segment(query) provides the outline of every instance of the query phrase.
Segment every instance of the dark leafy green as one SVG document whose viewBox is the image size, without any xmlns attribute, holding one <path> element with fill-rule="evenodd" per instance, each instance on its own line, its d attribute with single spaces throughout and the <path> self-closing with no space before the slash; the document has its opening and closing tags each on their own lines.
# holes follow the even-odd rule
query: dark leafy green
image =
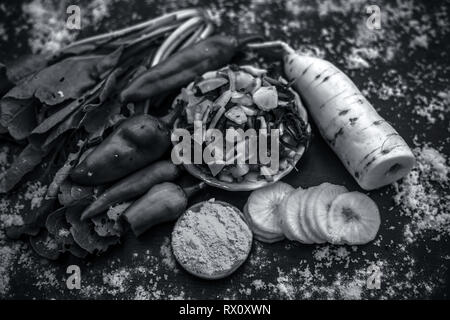
<svg viewBox="0 0 450 320">
<path fill-rule="evenodd" d="M 83 144 L 84 146 L 84 141 L 80 140 L 78 144 L 78 151 L 69 154 L 66 161 L 63 166 L 59 168 L 55 174 L 53 179 L 48 188 L 46 196 L 48 198 L 57 198 L 60 188 L 62 184 L 69 176 L 70 171 L 75 164 L 76 164 L 79 157 Z"/>
<path fill-rule="evenodd" d="M 59 209 L 49 214 L 46 220 L 45 226 L 49 233 L 53 235 L 59 246 L 59 250 L 63 251 L 64 246 L 73 244 L 74 242 L 73 238 L 70 233 L 69 228 L 70 230 L 70 225 L 67 223 L 64 210 Z"/>
<path fill-rule="evenodd" d="M 51 131 L 50 132 L 41 146 L 42 149 L 46 149 L 57 139 L 62 135 L 67 132 L 71 130 L 76 129 L 79 127 L 81 121 L 85 115 L 82 111 L 83 110 L 78 110 L 72 114 L 65 120 L 56 127 Z"/>
<path fill-rule="evenodd" d="M 96 253 L 98 254 L 104 252 L 111 246 L 119 243 L 121 238 L 114 236 L 101 237 L 95 232 L 93 223 L 89 220 L 81 221 L 80 218 L 81 213 L 86 206 L 75 206 L 67 209 L 66 212 L 66 218 L 71 226 L 70 231 L 73 236 L 76 243 L 82 248 L 92 254 Z"/>
<path fill-rule="evenodd" d="M 99 89 L 103 87 L 108 89 L 101 93 L 103 99 L 114 88 L 115 82 L 114 76 L 107 77 L 106 86 L 99 82 L 111 73 L 119 61 L 122 51 L 121 47 L 109 55 L 98 55 L 71 57 L 58 62 L 43 69 L 31 75 L 7 92 L 0 101 L 0 123 L 2 127 L 6 128 L 13 137 L 18 140 L 26 138 L 36 128 L 35 134 L 46 132 L 52 129 L 56 124 L 61 122 L 84 103 L 86 99 L 85 93 L 92 94 L 89 89 Z M 71 103 L 54 114 L 37 127 L 37 115 L 40 111 L 40 104 L 51 106 L 59 105 L 67 101 Z M 48 144 L 62 133 L 68 130 L 66 125 L 66 129 L 55 130 L 54 136 L 49 139 Z M 75 128 L 72 124 L 68 128 Z"/>
<path fill-rule="evenodd" d="M 99 92 L 105 82 L 102 81 L 90 90 L 83 95 L 83 97 L 73 101 L 66 106 L 60 110 L 53 114 L 42 122 L 33 130 L 30 137 L 30 141 L 34 144 L 34 139 L 38 139 L 40 135 L 44 134 L 50 131 L 67 118 L 67 117 L 87 103 L 90 103 L 91 100 L 98 96 Z M 40 142 L 43 140 L 36 140 Z"/>
<path fill-rule="evenodd" d="M 54 237 L 50 234 L 46 231 L 48 230 L 42 229 L 38 235 L 30 237 L 30 244 L 37 254 L 47 259 L 52 260 L 56 260 L 60 257 L 60 252 L 58 248 L 58 245 Z"/>
<path fill-rule="evenodd" d="M 82 124 L 88 133 L 97 133 L 98 136 L 102 135 L 104 130 L 116 123 L 115 119 L 116 119 L 121 110 L 121 103 L 116 100 L 105 103 L 102 105 L 87 113 L 87 116 L 83 120 Z"/>
<path fill-rule="evenodd" d="M 77 99 L 87 90 L 93 87 L 104 74 L 116 65 L 120 56 L 120 51 L 116 51 L 111 54 L 106 56 L 102 55 L 74 57 L 68 58 L 54 64 L 38 72 L 10 90 L 5 96 L 20 99 L 28 99 L 35 97 L 40 101 L 48 105 L 56 105 L 61 103 L 70 99 Z"/>
<path fill-rule="evenodd" d="M 5 65 L 1 63 L 0 64 L 0 97 L 2 97 L 13 85 L 13 84 L 9 79 L 7 75 L 7 70 Z"/>
<path fill-rule="evenodd" d="M 57 201 L 55 198 L 51 199 L 44 198 L 38 208 L 31 208 L 23 211 L 21 215 L 24 222 L 24 224 L 20 226 L 12 226 L 7 228 L 6 231 L 7 236 L 12 239 L 17 239 L 24 235 L 29 235 L 34 236 L 39 233 L 40 228 L 44 226 L 48 214 L 56 209 Z"/>
<path fill-rule="evenodd" d="M 7 64 L 7 75 L 9 80 L 15 84 L 17 84 L 24 79 L 29 76 L 41 70 L 47 66 L 48 60 L 49 57 L 45 54 L 30 54 L 22 56 L 14 61 L 10 64 Z"/>
<path fill-rule="evenodd" d="M 37 122 L 35 109 L 36 103 L 36 99 L 19 99 L 7 97 L 0 100 L 0 109 L 1 113 L 0 120 L 0 124 L 7 129 L 13 138 L 17 140 L 21 140 L 27 137 L 36 126 Z"/>
<path fill-rule="evenodd" d="M 105 83 L 100 92 L 99 99 L 100 102 L 103 102 L 107 100 L 107 98 L 111 96 L 115 89 L 117 84 L 118 78 L 121 74 L 124 71 L 120 68 L 118 68 L 111 72 L 109 76 L 106 79 Z"/>
<path fill-rule="evenodd" d="M 70 180 L 64 180 L 60 186 L 60 191 L 58 195 L 58 199 L 60 204 L 66 207 L 77 205 L 81 203 L 86 203 L 92 199 L 94 191 L 94 187 L 89 187 L 77 185 L 73 184 Z"/>
<path fill-rule="evenodd" d="M 61 253 L 68 252 L 72 253 L 75 257 L 84 258 L 88 255 L 88 252 L 81 248 L 75 241 L 70 231 L 71 225 L 67 222 L 64 210 L 56 210 L 48 216 L 46 222 L 45 226 L 50 234 L 53 236 L 58 246 L 58 249 Z"/>
<path fill-rule="evenodd" d="M 0 180 L 0 194 L 5 193 L 13 189 L 16 184 L 28 173 L 34 169 L 41 162 L 47 153 L 42 150 L 34 147 L 34 146 L 30 144 L 24 148 L 24 149 L 8 169 Z"/>
<path fill-rule="evenodd" d="M 9 237 L 18 238 L 25 235 L 30 237 L 30 243 L 39 255 L 52 260 L 57 259 L 61 253 L 68 252 L 83 259 L 90 253 L 101 253 L 120 241 L 120 236 L 126 231 L 120 216 L 125 207 L 117 206 L 105 213 L 104 220 L 81 222 L 79 218 L 85 206 L 91 202 L 94 194 L 102 186 L 90 187 L 75 185 L 68 177 L 72 169 L 89 150 L 104 139 L 110 128 L 131 115 L 128 108 L 122 108 L 118 95 L 138 69 L 144 69 L 162 39 L 149 39 L 139 40 L 139 32 L 134 35 L 124 35 L 117 38 L 118 42 L 113 39 L 106 39 L 92 43 L 75 44 L 64 49 L 52 57 L 41 55 L 26 56 L 6 67 L 0 63 L 0 131 L 1 137 L 29 143 L 6 172 L 0 176 L 0 194 L 10 191 L 27 176 L 49 185 L 45 197 L 38 208 L 32 208 L 26 203 L 22 215 L 24 225 L 8 227 L 6 232 Z"/>
<path fill-rule="evenodd" d="M 26 224 L 28 225 L 17 226 L 13 226 L 6 228 L 6 233 L 7 237 L 11 239 L 16 240 L 20 238 L 24 235 L 35 236 L 39 233 L 41 228 L 38 226 L 34 224 Z"/>
<path fill-rule="evenodd" d="M 129 201 L 125 203 L 119 204 L 109 208 L 106 213 L 102 214 L 96 216 L 91 219 L 94 224 L 94 228 L 96 232 L 99 236 L 122 236 L 125 230 L 121 217 L 123 213 L 131 204 Z"/>
<path fill-rule="evenodd" d="M 91 53 L 97 49 L 98 49 L 98 44 L 92 43 L 86 43 L 86 44 L 75 46 L 77 47 L 65 48 L 64 48 L 62 52 L 60 52 L 56 58 L 59 60 L 63 58 L 65 58 L 69 56 L 76 56 Z"/>
</svg>

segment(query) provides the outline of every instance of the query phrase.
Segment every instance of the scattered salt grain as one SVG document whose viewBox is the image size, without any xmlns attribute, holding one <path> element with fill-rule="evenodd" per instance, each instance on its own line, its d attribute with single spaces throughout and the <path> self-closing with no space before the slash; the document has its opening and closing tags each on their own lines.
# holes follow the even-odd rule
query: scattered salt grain
<svg viewBox="0 0 450 320">
<path fill-rule="evenodd" d="M 0 263 L 0 297 L 4 297 L 9 290 L 10 282 L 10 273 L 12 266 L 12 262 L 15 256 L 13 247 L 7 246 L 0 246 L 0 258 L 1 256 Z"/>
<path fill-rule="evenodd" d="M 94 26 L 101 22 L 104 18 L 109 16 L 109 8 L 111 4 L 112 0 L 92 0 L 88 7 L 88 10 L 91 11 L 92 21 L 89 22 L 94 25 Z"/>
<path fill-rule="evenodd" d="M 351 261 L 350 257 L 350 253 L 346 247 L 340 246 L 325 245 L 315 249 L 313 252 L 313 256 L 316 262 L 326 267 L 330 267 L 337 263 L 344 262 L 347 269 Z"/>
<path fill-rule="evenodd" d="M 151 293 L 146 290 L 145 289 L 144 287 L 139 285 L 138 287 L 137 285 L 136 291 L 134 296 L 134 300 L 149 300 L 151 297 Z"/>
<path fill-rule="evenodd" d="M 23 223 L 23 219 L 20 215 L 14 214 L 0 214 L 0 223 L 3 227 L 7 228 L 13 226 L 22 226 L 24 222 Z"/>
<path fill-rule="evenodd" d="M 30 205 L 30 209 L 32 210 L 36 208 L 39 208 L 41 205 L 42 200 L 43 200 L 47 190 L 47 186 L 42 186 L 41 182 L 40 181 L 37 181 L 33 182 L 28 182 L 27 185 L 27 190 L 25 191 L 24 198 L 31 201 Z"/>
<path fill-rule="evenodd" d="M 67 28 L 66 23 L 68 16 L 66 12 L 67 7 L 73 3 L 67 0 L 55 2 L 42 0 L 33 0 L 22 5 L 22 10 L 27 17 L 31 28 L 29 31 L 29 45 L 34 53 L 53 53 L 59 50 L 66 45 L 73 41 L 77 37 L 79 30 Z M 81 8 L 81 29 L 91 25 L 97 26 L 105 17 L 109 15 L 109 7 L 112 1 L 110 0 L 95 0 L 86 6 Z"/>
<path fill-rule="evenodd" d="M 256 279 L 251 282 L 251 285 L 256 289 L 254 290 L 258 290 L 265 289 L 266 287 L 265 283 L 261 280 L 260 279 Z"/>
<path fill-rule="evenodd" d="M 281 297 L 289 299 L 294 299 L 295 295 L 295 290 L 292 284 L 292 280 L 282 273 L 281 274 L 277 279 L 276 289 L 281 296 Z"/>
<path fill-rule="evenodd" d="M 119 293 L 123 293 L 127 290 L 127 286 L 128 280 L 130 276 L 130 272 L 127 270 L 122 268 L 122 269 L 117 270 L 103 275 L 103 282 L 104 284 L 109 286 L 110 288 L 109 293 L 114 294 Z"/>
<path fill-rule="evenodd" d="M 160 253 L 162 257 L 162 263 L 169 269 L 175 272 L 178 272 L 178 269 L 176 267 L 176 263 L 175 258 L 172 252 L 170 241 L 170 237 L 166 237 L 164 240 L 162 245 L 160 249 Z"/>
<path fill-rule="evenodd" d="M 436 240 L 440 239 L 442 235 L 450 235 L 450 196 L 447 194 L 443 196 L 438 190 L 448 190 L 449 186 L 448 173 L 449 171 L 447 158 L 437 150 L 426 145 L 422 148 L 419 147 L 414 149 L 417 161 L 417 165 L 413 169 L 402 181 L 394 184 L 396 192 L 394 199 L 395 203 L 399 206 L 402 214 L 410 218 L 410 222 L 405 226 L 404 233 L 405 239 L 410 243 L 415 241 L 427 232 L 433 232 L 436 236 Z"/>
<path fill-rule="evenodd" d="M 35 0 L 22 5 L 22 11 L 27 15 L 32 28 L 30 31 L 29 45 L 34 53 L 45 52 L 55 52 L 65 45 L 74 40 L 76 33 L 69 30 L 66 26 L 65 10 L 61 11 L 59 6 L 55 6 L 52 2 L 47 2 L 39 0 Z"/>
<path fill-rule="evenodd" d="M 24 222 L 22 217 L 21 212 L 24 206 L 18 202 L 14 204 L 9 200 L 5 198 L 0 198 L 0 241 L 6 239 L 5 230 L 10 227 L 15 226 L 21 226 Z"/>
<path fill-rule="evenodd" d="M 445 121 L 445 115 L 450 112 L 450 105 L 446 96 L 448 92 L 446 93 L 442 91 L 438 96 L 429 98 L 422 95 L 417 95 L 416 98 L 417 103 L 414 107 L 413 112 L 418 115 L 426 119 L 428 123 L 433 124 L 438 120 Z"/>
<path fill-rule="evenodd" d="M 428 49 L 429 40 L 427 35 L 425 34 L 421 34 L 423 35 L 416 36 L 410 41 L 409 46 L 410 48 L 414 49 L 418 47 L 425 48 L 423 49 Z"/>
<path fill-rule="evenodd" d="M 70 231 L 68 229 L 62 228 L 61 228 L 58 233 L 59 236 L 64 238 L 69 236 L 70 235 Z"/>
<path fill-rule="evenodd" d="M 356 69 L 369 68 L 370 66 L 369 61 L 368 63 L 365 59 L 358 55 L 354 53 L 351 53 L 347 58 L 347 68 L 350 69 Z"/>
<path fill-rule="evenodd" d="M 4 172 L 9 165 L 8 157 L 10 152 L 10 149 L 6 146 L 2 146 L 0 149 L 0 173 Z"/>
<path fill-rule="evenodd" d="M 53 288 L 57 288 L 57 287 L 62 285 L 63 281 L 57 279 L 56 274 L 55 275 L 56 270 L 55 268 L 51 268 L 39 273 L 36 280 L 34 284 L 35 287 L 42 290 L 43 289 L 48 289 L 49 287 Z"/>
<path fill-rule="evenodd" d="M 369 60 L 373 60 L 379 58 L 379 52 L 377 49 L 373 48 L 366 48 L 368 47 L 359 48 L 353 47 L 350 54 L 348 55 L 347 59 L 347 63 L 346 67 L 349 69 L 356 69 L 369 68 L 370 66 Z"/>
</svg>

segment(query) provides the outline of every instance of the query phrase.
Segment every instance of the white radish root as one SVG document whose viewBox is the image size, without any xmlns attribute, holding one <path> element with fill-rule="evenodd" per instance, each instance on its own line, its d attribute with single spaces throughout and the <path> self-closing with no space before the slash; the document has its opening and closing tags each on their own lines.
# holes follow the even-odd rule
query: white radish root
<svg viewBox="0 0 450 320">
<path fill-rule="evenodd" d="M 380 116 L 355 85 L 352 80 L 330 62 L 318 58 L 302 55 L 297 53 L 284 42 L 269 42 L 260 44 L 250 44 L 250 48 L 258 49 L 272 47 L 280 47 L 284 52 L 283 62 L 286 76 L 293 84 L 294 89 L 301 95 L 321 134 L 343 163 L 345 167 L 363 189 L 372 190 L 390 184 L 408 174 L 415 162 L 414 156 L 408 145 L 393 127 Z"/>
</svg>

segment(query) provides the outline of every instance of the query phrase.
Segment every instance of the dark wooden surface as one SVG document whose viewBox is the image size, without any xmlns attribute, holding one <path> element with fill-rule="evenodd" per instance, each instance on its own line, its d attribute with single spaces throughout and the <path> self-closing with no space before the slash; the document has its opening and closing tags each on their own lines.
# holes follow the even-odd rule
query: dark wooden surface
<svg viewBox="0 0 450 320">
<path fill-rule="evenodd" d="M 360 297 L 368 298 L 448 298 L 450 283 L 447 258 L 450 252 L 447 238 L 431 242 L 432 234 L 417 241 L 412 245 L 405 245 L 405 250 L 398 249 L 404 243 L 402 227 L 409 219 L 401 216 L 392 199 L 395 191 L 391 186 L 368 193 L 380 207 L 382 223 L 377 243 L 364 246 L 354 251 L 348 247 L 350 263 L 335 262 L 329 267 L 318 267 L 313 254 L 320 246 L 301 245 L 285 241 L 271 245 L 255 242 L 249 261 L 228 278 L 216 281 L 201 280 L 189 275 L 178 266 L 173 269 L 164 263 L 159 249 L 170 234 L 173 224 L 157 226 L 138 240 L 128 234 L 121 244 L 99 257 L 92 257 L 85 261 L 65 256 L 60 261 L 49 263 L 48 268 L 56 272 L 57 284 L 40 286 L 36 285 L 36 275 L 19 266 L 11 281 L 10 298 L 135 298 L 137 287 L 142 286 L 148 298 L 170 298 L 177 297 L 194 298 L 269 298 L 306 298 L 311 291 L 313 298 L 338 298 L 347 296 L 339 294 L 339 285 L 333 285 L 341 275 L 344 279 L 361 278 L 358 272 L 372 263 L 383 261 L 381 290 L 368 290 L 364 285 Z M 220 32 L 243 32 L 242 16 L 249 12 L 254 13 L 255 21 L 246 21 L 254 32 L 267 32 L 268 39 L 284 39 L 296 47 L 307 44 L 324 49 L 326 57 L 348 73 L 361 89 L 370 89 L 371 83 L 380 86 L 383 82 L 395 87 L 395 80 L 391 72 L 407 77 L 409 73 L 424 77 L 426 83 L 416 83 L 412 79 L 407 81 L 406 96 L 420 93 L 430 98 L 436 90 L 448 89 L 449 68 L 448 17 L 445 18 L 447 31 L 433 23 L 432 27 L 440 30 L 425 48 L 409 48 L 408 44 L 415 31 L 407 32 L 401 24 L 409 20 L 391 21 L 385 37 L 381 37 L 378 43 L 372 45 L 377 48 L 393 45 L 393 41 L 400 41 L 393 60 L 375 59 L 370 68 L 353 70 L 346 69 L 344 56 L 349 53 L 357 27 L 363 25 L 366 17 L 364 1 L 351 5 L 350 10 L 346 5 L 337 3 L 338 9 L 330 9 L 326 15 L 320 14 L 321 6 L 314 2 L 292 8 L 296 1 L 240 1 L 234 0 L 212 4 L 213 11 L 219 9 L 223 14 Z M 449 155 L 448 118 L 430 125 L 425 119 L 414 114 L 407 98 L 390 96 L 384 101 L 370 90 L 367 96 L 383 117 L 389 120 L 411 146 L 415 135 L 419 144 L 429 143 Z M 350 190 L 361 190 L 315 130 L 311 146 L 297 166 L 298 171 L 291 174 L 284 180 L 294 186 L 310 187 L 325 182 L 345 185 Z M 188 1 L 118 1 L 110 6 L 110 15 L 100 22 L 99 31 L 130 24 L 132 13 L 138 13 L 142 19 L 172 9 L 191 6 Z M 16 38 L 8 27 L 11 37 L 5 42 L 0 40 L 0 60 L 6 61 L 28 51 L 27 32 L 23 30 Z M 244 192 L 234 193 L 208 188 L 192 202 L 214 198 L 231 203 L 242 209 L 249 193 Z M 414 17 L 420 24 L 422 15 L 428 15 L 433 21 L 442 8 L 448 8 L 448 3 L 422 5 L 417 2 L 403 1 L 408 7 L 415 6 Z M 71 264 L 80 265 L 82 272 L 82 291 L 70 291 L 65 288 L 66 267 Z M 103 275 L 126 269 L 129 273 L 123 293 L 103 283 Z M 10 15 L 1 20 L 3 25 L 17 26 L 24 23 L 20 4 L 4 3 Z M 318 271 L 309 284 L 297 272 L 308 267 L 312 272 L 316 267 Z M 294 287 L 293 292 L 285 293 L 280 285 L 285 280 Z M 267 286 L 257 291 L 254 280 L 262 280 Z M 377 1 L 383 11 L 390 1 Z M 336 294 L 321 290 L 320 286 L 336 290 Z M 92 29 L 88 27 L 82 33 L 92 33 Z M 405 275 L 409 272 L 415 274 L 410 279 Z M 402 262 L 414 258 L 414 263 Z M 328 30 L 328 36 L 324 36 L 323 29 Z M 142 267 L 147 270 L 141 273 L 138 267 Z M 448 195 L 448 190 L 444 190 L 442 196 Z M 288 22 L 298 22 L 297 27 Z M 209 1 L 198 2 L 211 5 Z M 400 10 L 392 3 L 394 10 Z M 433 285 L 430 291 L 426 285 Z"/>
</svg>

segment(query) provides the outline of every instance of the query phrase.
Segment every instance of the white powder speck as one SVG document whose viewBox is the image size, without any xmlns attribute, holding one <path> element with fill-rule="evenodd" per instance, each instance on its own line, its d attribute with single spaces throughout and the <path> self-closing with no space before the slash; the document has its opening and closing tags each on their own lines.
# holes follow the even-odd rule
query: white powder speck
<svg viewBox="0 0 450 320">
<path fill-rule="evenodd" d="M 34 208 L 39 208 L 41 205 L 42 200 L 43 200 L 47 190 L 47 186 L 42 186 L 40 181 L 36 181 L 34 182 L 28 182 L 27 185 L 27 190 L 25 191 L 24 198 L 31 201 L 30 206 L 31 210 L 36 209 Z"/>
<path fill-rule="evenodd" d="M 175 272 L 178 272 L 178 269 L 176 267 L 176 263 L 175 258 L 172 252 L 169 236 L 168 238 L 165 238 L 162 245 L 160 249 L 160 253 L 162 257 L 162 261 L 164 265 Z"/>
<path fill-rule="evenodd" d="M 67 0 L 55 2 L 42 0 L 33 0 L 22 5 L 22 10 L 27 17 L 31 27 L 29 41 L 29 45 L 34 53 L 46 52 L 53 53 L 59 50 L 66 45 L 73 41 L 77 36 L 80 30 L 71 30 L 66 27 L 66 23 L 67 17 L 66 8 L 73 3 Z M 101 22 L 103 18 L 109 15 L 109 7 L 112 2 L 111 0 L 94 0 L 86 6 L 81 7 L 81 28 L 91 25 L 95 26 Z"/>
<path fill-rule="evenodd" d="M 413 169 L 402 181 L 394 184 L 396 192 L 394 199 L 395 203 L 399 206 L 402 214 L 409 217 L 411 220 L 409 224 L 405 226 L 404 233 L 405 239 L 410 243 L 415 241 L 427 231 L 431 231 L 435 233 L 438 239 L 443 235 L 450 235 L 450 198 L 449 194 L 442 196 L 439 191 L 440 187 L 448 190 L 449 185 L 448 174 L 449 170 L 448 165 L 448 161 L 444 154 L 429 146 L 424 146 L 426 147 L 413 149 L 417 160 L 417 165 Z"/>
<path fill-rule="evenodd" d="M 113 294 L 114 295 L 118 293 L 123 293 L 127 290 L 127 286 L 130 275 L 130 273 L 128 270 L 121 268 L 123 269 L 116 270 L 110 273 L 104 274 L 103 277 L 103 283 L 111 287 L 109 291 L 109 293 Z"/>
</svg>

